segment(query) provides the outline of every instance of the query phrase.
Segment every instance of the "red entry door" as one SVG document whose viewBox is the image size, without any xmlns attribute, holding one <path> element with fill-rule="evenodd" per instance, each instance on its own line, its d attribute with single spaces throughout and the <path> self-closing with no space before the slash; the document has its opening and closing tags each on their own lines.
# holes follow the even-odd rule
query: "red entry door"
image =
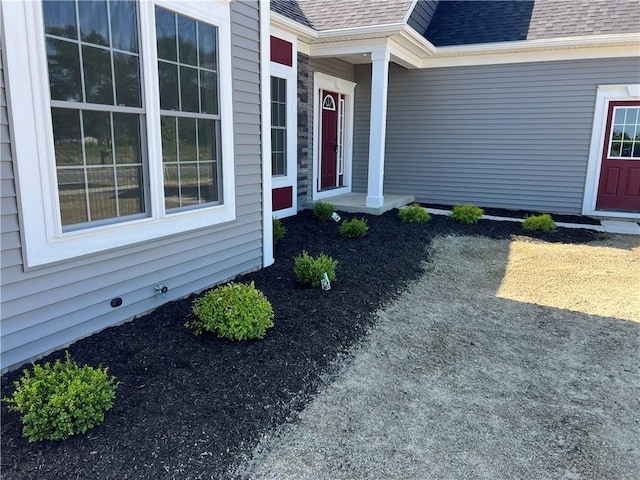
<svg viewBox="0 0 640 480">
<path fill-rule="evenodd" d="M 606 137 L 602 155 L 601 169 L 596 204 L 596 210 L 612 210 L 617 211 L 640 212 L 640 101 L 620 101 L 609 103 L 606 127 Z"/>
<path fill-rule="evenodd" d="M 338 118 L 339 94 L 337 93 L 321 90 L 321 144 L 320 167 L 320 190 L 336 187 L 337 182 L 338 138 Z"/>
</svg>

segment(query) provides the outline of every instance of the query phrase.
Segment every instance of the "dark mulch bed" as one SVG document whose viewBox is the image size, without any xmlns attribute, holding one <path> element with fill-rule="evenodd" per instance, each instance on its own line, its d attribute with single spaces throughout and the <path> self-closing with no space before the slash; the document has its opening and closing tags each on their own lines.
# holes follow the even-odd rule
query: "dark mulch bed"
<svg viewBox="0 0 640 480">
<path fill-rule="evenodd" d="M 424 225 L 401 224 L 395 210 L 379 217 L 368 217 L 370 229 L 367 238 L 355 240 L 340 239 L 336 222 L 316 222 L 307 211 L 283 221 L 288 234 L 276 247 L 276 263 L 271 267 L 237 278 L 242 282 L 254 281 L 274 305 L 276 325 L 264 340 L 239 343 L 204 335 L 198 338 L 182 326 L 190 316 L 191 298 L 170 302 L 145 316 L 78 341 L 67 349 L 80 364 L 106 365 L 120 382 L 115 407 L 108 413 L 105 423 L 85 434 L 62 441 L 29 443 L 22 437 L 19 417 L 2 406 L 2 474 L 5 479 L 92 479 L 225 478 L 227 470 L 252 449 L 263 434 L 296 415 L 328 377 L 337 358 L 362 338 L 373 322 L 375 310 L 393 300 L 406 285 L 420 275 L 430 241 L 437 235 L 460 234 L 505 238 L 523 234 L 520 223 L 483 221 L 473 226 L 460 225 L 441 216 Z M 337 280 L 330 291 L 301 287 L 294 281 L 292 258 L 305 248 L 312 256 L 324 252 L 339 260 Z M 538 236 L 552 242 L 582 243 L 604 238 L 603 234 L 587 230 L 559 229 L 555 234 Z M 9 395 L 20 370 L 2 376 L 2 396 Z M 50 361 L 65 356 L 62 350 L 44 359 Z"/>
</svg>

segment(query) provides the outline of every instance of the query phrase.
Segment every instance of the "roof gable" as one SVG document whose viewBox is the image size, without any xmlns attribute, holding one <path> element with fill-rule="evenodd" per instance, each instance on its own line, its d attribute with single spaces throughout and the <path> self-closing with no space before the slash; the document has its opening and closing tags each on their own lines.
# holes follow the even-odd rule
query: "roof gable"
<svg viewBox="0 0 640 480">
<path fill-rule="evenodd" d="M 319 31 L 346 28 L 403 23 L 413 3 L 413 0 L 271 0 L 271 10 L 299 23 Z"/>
</svg>

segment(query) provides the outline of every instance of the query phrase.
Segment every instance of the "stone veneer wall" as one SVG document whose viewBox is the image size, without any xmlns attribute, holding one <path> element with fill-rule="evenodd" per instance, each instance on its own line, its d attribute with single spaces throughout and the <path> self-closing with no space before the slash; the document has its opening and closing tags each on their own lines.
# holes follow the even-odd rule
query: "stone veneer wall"
<svg viewBox="0 0 640 480">
<path fill-rule="evenodd" d="M 298 140 L 297 151 L 297 190 L 298 210 L 304 209 L 312 200 L 312 192 L 313 172 L 312 168 L 313 156 L 313 77 L 310 66 L 308 56 L 300 53 L 297 54 L 298 70 L 297 92 L 298 104 L 298 131 L 297 136 Z"/>
</svg>

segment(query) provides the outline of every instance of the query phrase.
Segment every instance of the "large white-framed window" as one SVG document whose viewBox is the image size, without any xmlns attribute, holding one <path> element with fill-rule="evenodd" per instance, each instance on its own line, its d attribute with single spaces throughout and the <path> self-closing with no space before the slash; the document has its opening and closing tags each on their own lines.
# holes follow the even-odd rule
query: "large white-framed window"
<svg viewBox="0 0 640 480">
<path fill-rule="evenodd" d="M 8 99 L 11 122 L 26 269 L 234 220 L 235 214 L 230 17 L 230 6 L 227 0 L 187 1 L 103 1 L 85 2 L 4 2 L 2 8 L 3 39 Z"/>
</svg>

